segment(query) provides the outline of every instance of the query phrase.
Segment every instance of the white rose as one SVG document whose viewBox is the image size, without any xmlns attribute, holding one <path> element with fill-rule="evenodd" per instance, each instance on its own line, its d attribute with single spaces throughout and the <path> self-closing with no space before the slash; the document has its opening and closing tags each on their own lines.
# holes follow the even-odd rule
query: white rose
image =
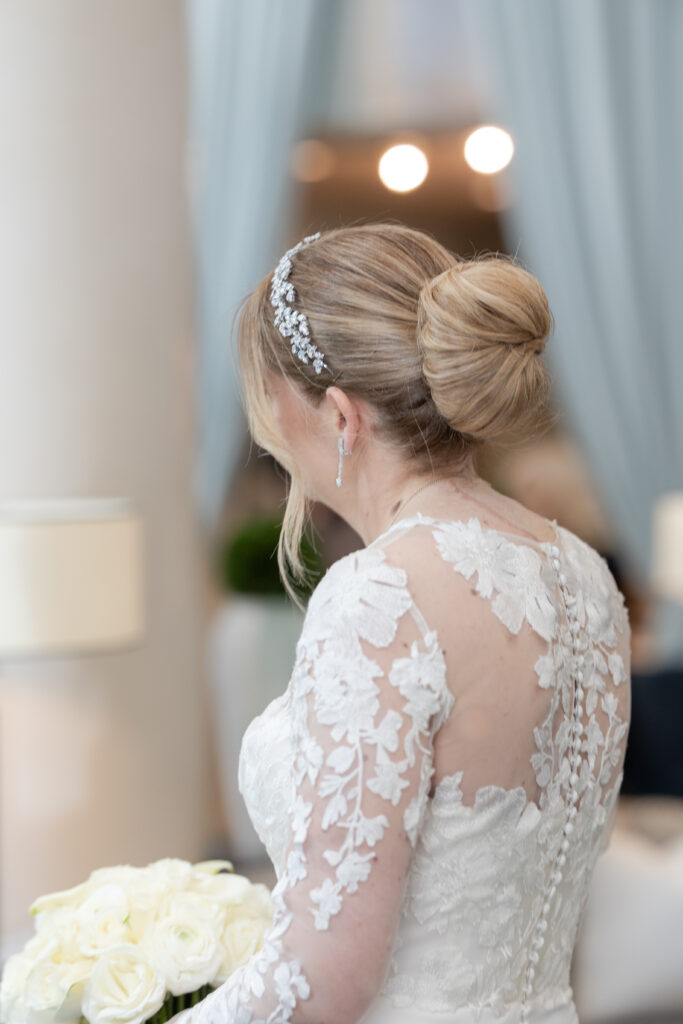
<svg viewBox="0 0 683 1024">
<path fill-rule="evenodd" d="M 92 873 L 91 878 L 98 882 L 98 891 L 102 889 L 112 892 L 111 886 L 116 886 L 125 893 L 127 904 L 127 911 L 120 920 L 121 925 L 125 924 L 125 931 L 121 932 L 118 941 L 137 943 L 148 927 L 155 919 L 160 904 L 168 893 L 176 890 L 178 880 L 185 872 L 172 869 L 173 861 L 162 861 L 144 868 L 124 866 L 101 869 Z M 112 938 L 115 925 L 111 920 L 108 927 L 112 929 Z"/>
<path fill-rule="evenodd" d="M 72 961 L 64 953 L 61 936 L 45 928 L 28 940 L 21 952 L 10 957 L 6 962 L 0 985 L 0 1020 L 5 1024 L 38 1024 L 42 1017 L 51 1024 L 59 1012 L 59 1020 L 79 1020 L 81 1004 L 77 984 L 87 977 L 91 968 L 91 962 L 80 958 Z"/>
<path fill-rule="evenodd" d="M 0 1020 L 6 1024 L 14 1024 L 25 1018 L 25 1006 L 23 995 L 26 980 L 35 963 L 35 959 L 22 952 L 10 956 L 5 963 L 0 984 Z"/>
<path fill-rule="evenodd" d="M 141 938 L 140 943 L 152 962 L 164 975 L 167 988 L 174 996 L 194 991 L 205 984 L 213 982 L 223 956 L 219 940 L 225 917 L 223 908 L 195 893 L 183 893 L 168 898 L 165 902 L 159 917 Z"/>
<path fill-rule="evenodd" d="M 89 895 L 75 913 L 76 922 L 79 929 L 79 948 L 82 956 L 97 956 L 104 948 L 130 941 L 129 928 L 127 922 L 129 915 L 129 904 L 126 892 L 120 884 L 108 883 L 99 887 Z"/>
<path fill-rule="evenodd" d="M 130 943 L 123 943 L 102 952 L 84 986 L 83 999 L 83 1013 L 91 1024 L 141 1024 L 156 1013 L 165 1000 L 166 992 L 164 977 L 149 961 L 142 950 Z"/>
<path fill-rule="evenodd" d="M 58 945 L 58 956 L 55 952 L 55 959 L 62 959 L 75 962 L 84 958 L 85 954 L 81 945 L 82 939 L 78 909 L 63 908 L 43 923 L 40 934 L 45 934 L 55 940 Z"/>
<path fill-rule="evenodd" d="M 39 1020 L 42 1015 L 47 1022 L 57 1016 L 61 1019 L 79 1020 L 82 988 L 92 969 L 92 962 L 85 960 L 74 963 L 55 959 L 51 954 L 40 959 L 32 968 L 25 979 L 22 999 L 28 1012 L 27 1020 Z"/>
<path fill-rule="evenodd" d="M 188 920 L 195 920 L 201 918 L 206 918 L 212 921 L 219 935 L 225 924 L 227 907 L 216 900 L 212 895 L 208 896 L 201 893 L 187 891 L 178 893 L 169 893 L 160 901 L 157 914 L 157 920 L 161 920 L 167 917 L 177 918 L 181 916 Z"/>
<path fill-rule="evenodd" d="M 217 983 L 222 984 L 236 968 L 244 963 L 262 947 L 264 934 L 268 926 L 268 920 L 256 918 L 241 918 L 230 922 L 226 927 L 222 937 L 222 949 L 223 955 L 216 978 Z"/>
<path fill-rule="evenodd" d="M 61 949 L 60 936 L 58 932 L 45 928 L 31 937 L 24 945 L 21 955 L 29 959 L 33 965 L 45 955 L 54 953 Z"/>
<path fill-rule="evenodd" d="M 142 869 L 138 869 L 138 876 L 127 888 L 129 900 L 130 914 L 128 922 L 129 930 L 129 941 L 140 942 L 142 937 L 162 911 L 161 908 L 167 899 L 184 891 L 191 876 L 192 870 L 189 862 L 171 858 L 167 858 L 153 863 Z"/>
</svg>

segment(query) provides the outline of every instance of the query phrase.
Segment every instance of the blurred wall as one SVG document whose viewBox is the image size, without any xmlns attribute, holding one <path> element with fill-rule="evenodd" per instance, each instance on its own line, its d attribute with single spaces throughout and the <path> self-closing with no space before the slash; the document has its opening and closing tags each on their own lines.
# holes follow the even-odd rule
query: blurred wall
<svg viewBox="0 0 683 1024">
<path fill-rule="evenodd" d="M 0 499 L 122 495 L 135 499 L 142 513 L 146 532 L 148 633 L 143 647 L 127 652 L 0 664 L 1 936 L 5 956 L 34 928 L 26 908 L 37 895 L 78 883 L 95 867 L 124 862 L 142 864 L 162 856 L 203 857 L 209 825 L 207 719 L 200 679 L 201 551 L 191 503 L 191 460 L 194 454 L 191 257 L 185 181 L 185 16 L 181 0 L 4 0 L 0 7 L 0 408 Z"/>
</svg>

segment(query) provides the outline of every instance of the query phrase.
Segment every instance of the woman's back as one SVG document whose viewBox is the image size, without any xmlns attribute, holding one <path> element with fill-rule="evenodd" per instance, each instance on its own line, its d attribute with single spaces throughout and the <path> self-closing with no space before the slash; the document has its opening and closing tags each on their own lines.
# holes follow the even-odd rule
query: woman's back
<svg viewBox="0 0 683 1024">
<path fill-rule="evenodd" d="M 539 280 L 511 258 L 496 253 L 463 260 L 425 232 L 381 222 L 316 232 L 292 246 L 250 295 L 240 318 L 238 337 L 252 435 L 292 476 L 277 554 L 281 576 L 295 602 L 291 576 L 302 578 L 301 542 L 310 501 L 322 502 L 353 527 L 367 546 L 336 561 L 311 594 L 288 688 L 246 729 L 240 755 L 239 784 L 251 817 L 275 865 L 274 918 L 260 950 L 192 1013 L 198 1024 L 322 1024 L 419 1024 L 525 1020 L 570 1024 L 577 1019 L 569 986 L 570 957 L 594 859 L 607 839 L 620 782 L 630 716 L 629 628 L 625 605 L 604 560 L 574 536 L 486 486 L 475 470 L 481 446 L 538 436 L 554 418 L 550 377 L 541 357 L 554 322 Z"/>
<path fill-rule="evenodd" d="M 363 1020 L 400 1022 L 395 1012 L 403 1007 L 406 1021 L 415 1019 L 415 1011 L 437 1014 L 466 1007 L 517 1020 L 523 1012 L 555 1010 L 557 1021 L 573 1020 L 569 974 L 572 951 L 595 859 L 607 843 L 619 789 L 630 717 L 630 633 L 625 605 L 604 559 L 571 532 L 546 522 L 545 540 L 483 525 L 478 515 L 456 520 L 418 515 L 402 520 L 368 547 L 382 549 L 388 561 L 404 567 L 415 602 L 444 650 L 447 684 L 453 699 L 451 711 L 434 738 L 432 783 L 409 875 L 398 934 L 381 995 Z"/>
<path fill-rule="evenodd" d="M 607 842 L 619 787 L 630 717 L 629 627 L 625 605 L 603 558 L 569 531 L 543 520 L 548 540 L 492 528 L 463 507 L 464 519 L 416 515 L 400 520 L 368 545 L 333 564 L 311 595 L 288 690 L 251 723 L 242 742 L 239 782 L 249 813 L 273 861 L 278 879 L 272 893 L 276 916 L 260 952 L 192 1012 L 193 1024 L 217 1020 L 386 1024 L 529 1020 L 567 1024 L 577 1021 L 569 981 L 571 955 L 594 861 Z"/>
</svg>

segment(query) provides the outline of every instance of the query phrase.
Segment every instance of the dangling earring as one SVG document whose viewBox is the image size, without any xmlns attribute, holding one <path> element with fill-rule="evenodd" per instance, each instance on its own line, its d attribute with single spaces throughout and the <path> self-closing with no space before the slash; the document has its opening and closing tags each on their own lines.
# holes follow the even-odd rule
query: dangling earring
<svg viewBox="0 0 683 1024">
<path fill-rule="evenodd" d="M 352 450 L 346 451 L 344 448 L 343 434 L 338 437 L 338 451 L 339 455 L 338 472 L 336 479 L 336 483 L 337 487 L 342 487 L 343 460 L 343 456 L 352 454 Z"/>
</svg>

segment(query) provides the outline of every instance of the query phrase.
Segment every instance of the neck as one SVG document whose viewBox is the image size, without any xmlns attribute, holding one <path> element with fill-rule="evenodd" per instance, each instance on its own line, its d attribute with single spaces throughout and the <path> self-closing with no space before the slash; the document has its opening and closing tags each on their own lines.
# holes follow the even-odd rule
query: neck
<svg viewBox="0 0 683 1024">
<path fill-rule="evenodd" d="M 385 465 L 381 471 L 372 472 L 365 469 L 350 486 L 344 509 L 339 509 L 340 513 L 367 545 L 401 518 L 414 515 L 419 511 L 428 514 L 438 515 L 440 510 L 447 513 L 455 492 L 460 489 L 468 493 L 478 493 L 482 488 L 491 489 L 479 476 L 471 464 L 449 473 L 447 466 L 430 474 L 415 474 L 399 468 L 388 477 Z"/>
</svg>

